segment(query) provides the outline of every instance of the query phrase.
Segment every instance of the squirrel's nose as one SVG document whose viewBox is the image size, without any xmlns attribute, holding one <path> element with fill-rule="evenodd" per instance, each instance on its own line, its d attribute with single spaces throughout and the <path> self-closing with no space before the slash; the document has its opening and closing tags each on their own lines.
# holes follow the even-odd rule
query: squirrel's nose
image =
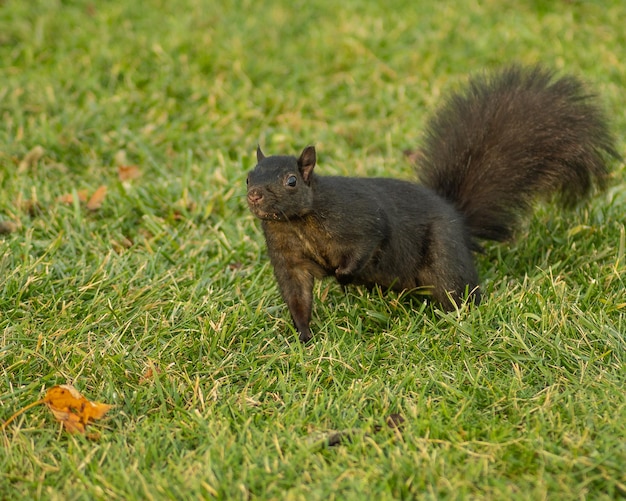
<svg viewBox="0 0 626 501">
<path fill-rule="evenodd" d="M 254 189 L 250 190 L 247 194 L 247 198 L 250 204 L 256 204 L 260 202 L 263 198 L 263 196 L 260 190 Z"/>
</svg>

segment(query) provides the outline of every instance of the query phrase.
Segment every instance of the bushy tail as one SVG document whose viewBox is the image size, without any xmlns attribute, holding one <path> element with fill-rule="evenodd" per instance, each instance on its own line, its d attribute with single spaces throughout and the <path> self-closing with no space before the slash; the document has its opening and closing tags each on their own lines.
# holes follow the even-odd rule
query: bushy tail
<svg viewBox="0 0 626 501">
<path fill-rule="evenodd" d="M 454 204 L 466 217 L 473 237 L 501 241 L 510 237 L 537 197 L 555 195 L 566 205 L 574 204 L 594 189 L 604 187 L 608 179 L 607 157 L 619 158 L 603 112 L 577 79 L 567 76 L 555 79 L 554 73 L 541 67 L 512 66 L 493 75 L 474 78 L 465 90 L 451 95 L 427 125 L 423 146 L 416 156 L 420 181 Z"/>
</svg>

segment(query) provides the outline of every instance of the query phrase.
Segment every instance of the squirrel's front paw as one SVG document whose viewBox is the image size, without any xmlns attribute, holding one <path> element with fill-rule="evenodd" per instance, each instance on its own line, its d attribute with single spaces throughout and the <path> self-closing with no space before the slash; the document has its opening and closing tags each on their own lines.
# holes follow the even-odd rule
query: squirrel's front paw
<svg viewBox="0 0 626 501">
<path fill-rule="evenodd" d="M 299 335 L 299 341 L 303 343 L 306 343 L 312 339 L 312 335 L 309 329 L 305 332 L 300 332 Z"/>
</svg>

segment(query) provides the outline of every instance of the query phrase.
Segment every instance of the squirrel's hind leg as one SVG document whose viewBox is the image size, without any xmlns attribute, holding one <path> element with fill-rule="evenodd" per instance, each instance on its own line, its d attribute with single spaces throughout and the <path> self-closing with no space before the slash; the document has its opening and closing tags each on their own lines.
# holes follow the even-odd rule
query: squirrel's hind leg
<svg viewBox="0 0 626 501">
<path fill-rule="evenodd" d="M 419 286 L 431 288 L 431 295 L 434 301 L 439 302 L 446 310 L 451 310 L 457 307 L 468 297 L 475 303 L 480 302 L 480 292 L 478 288 L 478 275 L 475 267 L 473 255 L 462 228 L 449 224 L 439 224 L 432 228 L 431 236 L 417 275 L 417 282 Z"/>
</svg>

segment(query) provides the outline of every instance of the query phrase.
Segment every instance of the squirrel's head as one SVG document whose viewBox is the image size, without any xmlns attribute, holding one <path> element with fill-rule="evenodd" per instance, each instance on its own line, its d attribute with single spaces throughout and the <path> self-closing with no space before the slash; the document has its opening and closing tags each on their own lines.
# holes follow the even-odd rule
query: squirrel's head
<svg viewBox="0 0 626 501">
<path fill-rule="evenodd" d="M 257 217 L 263 220 L 286 221 L 304 216 L 312 211 L 313 201 L 313 171 L 316 161 L 316 154 L 314 146 L 309 146 L 304 149 L 299 158 L 292 156 L 265 156 L 258 146 L 257 151 L 257 164 L 253 170 L 249 172 L 247 180 L 247 202 L 252 213 Z"/>
</svg>

